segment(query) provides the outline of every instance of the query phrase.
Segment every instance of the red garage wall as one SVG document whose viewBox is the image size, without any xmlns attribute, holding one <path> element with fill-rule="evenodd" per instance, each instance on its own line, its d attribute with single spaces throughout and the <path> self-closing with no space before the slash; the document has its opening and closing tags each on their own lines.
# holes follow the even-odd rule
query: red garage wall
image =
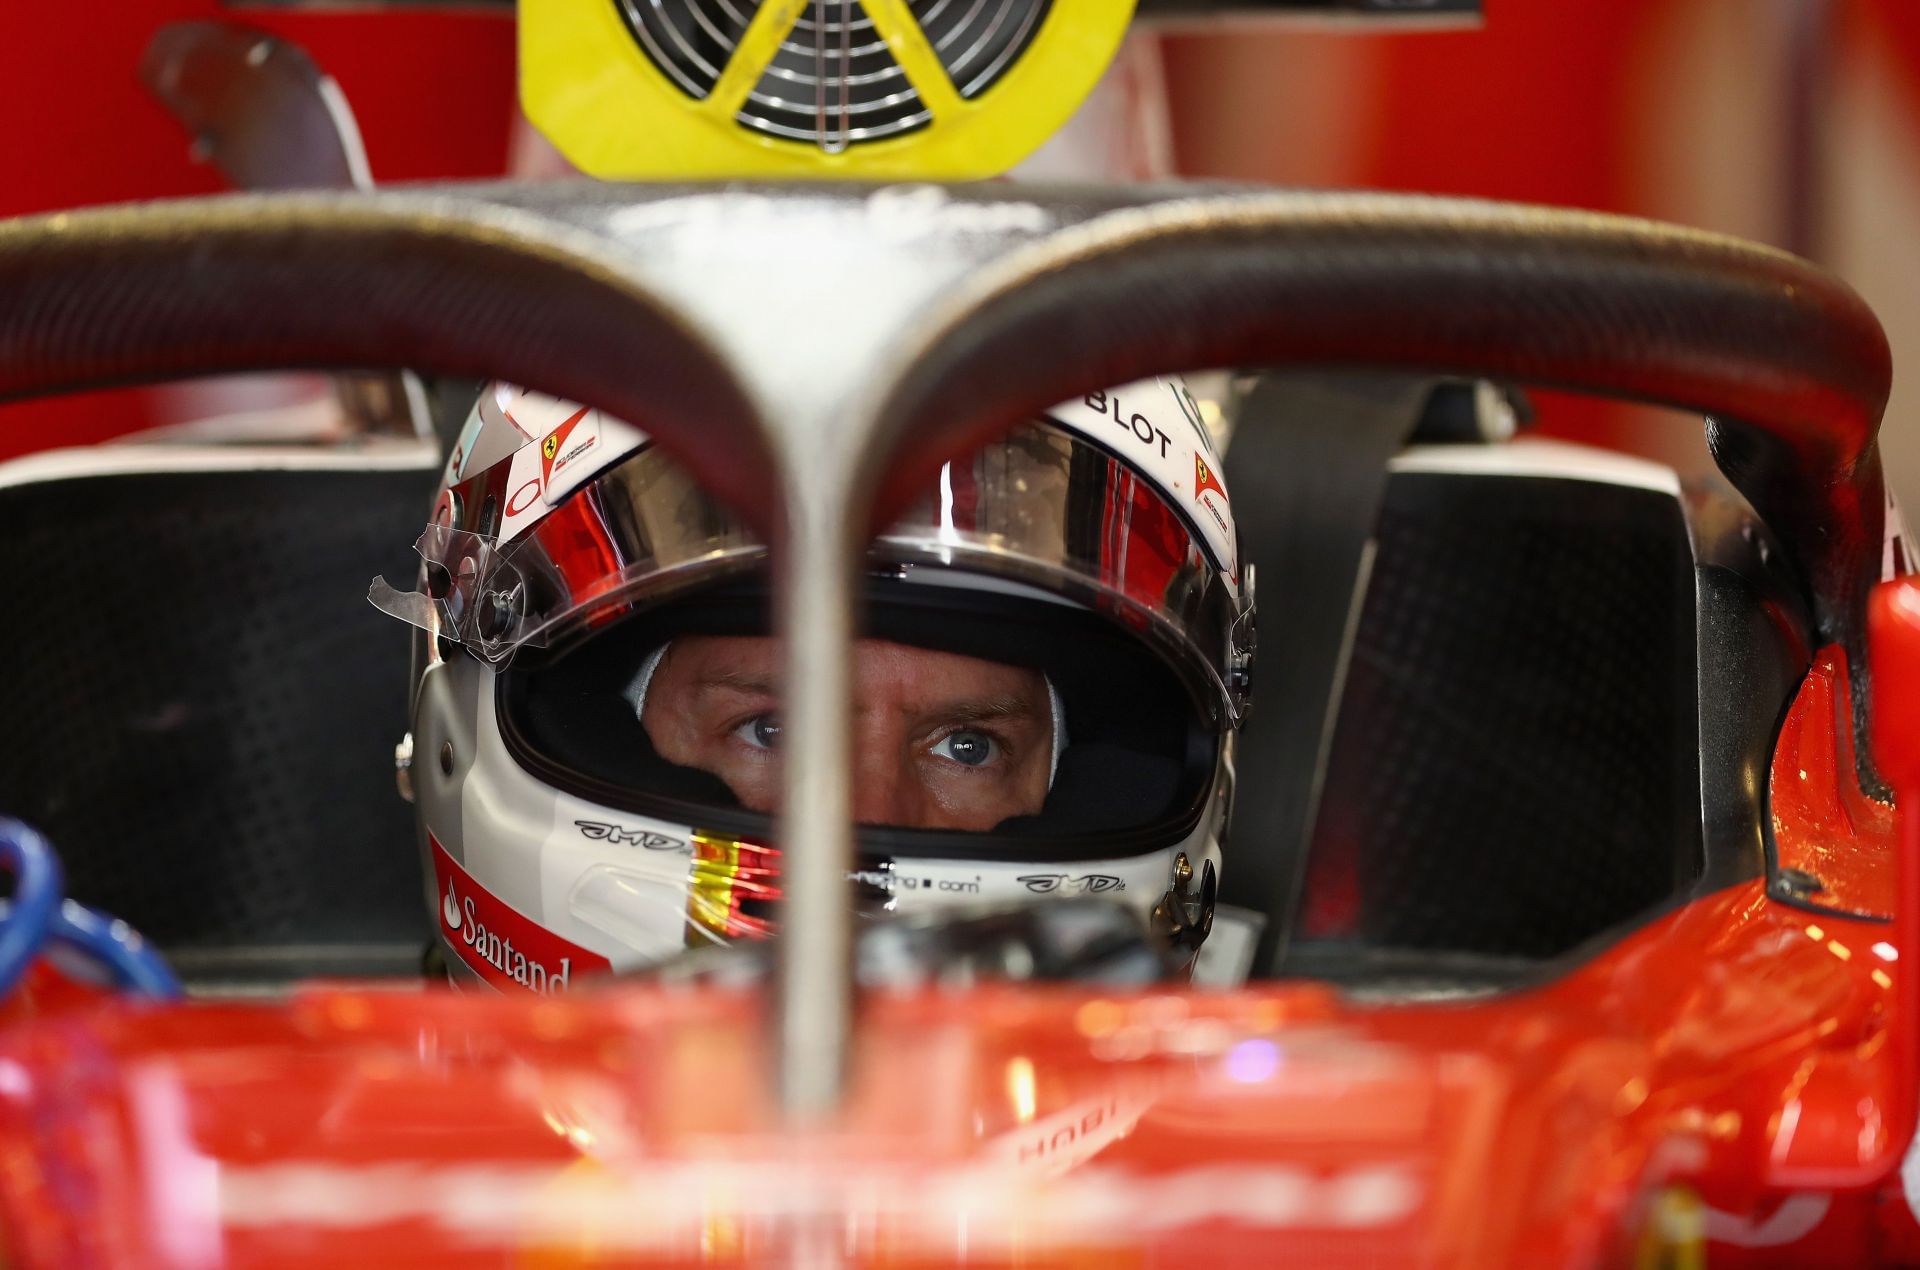
<svg viewBox="0 0 1920 1270">
<path fill-rule="evenodd" d="M 166 22 L 202 18 L 240 22 L 299 44 L 338 81 L 358 116 L 373 175 L 382 182 L 490 176 L 504 172 L 514 99 L 514 30 L 510 10 L 452 7 L 398 11 L 351 5 L 317 8 L 223 6 L 211 0 L 0 0 L 0 215 L 16 215 L 90 204 L 211 193 L 224 187 L 216 172 L 193 161 L 184 131 L 142 87 L 136 71 L 151 34 Z M 22 404 L 0 412 L 0 458 L 58 444 L 82 444 L 169 420 L 165 394 L 128 390 Z"/>
<path fill-rule="evenodd" d="M 1802 247 L 1852 278 L 1887 319 L 1899 350 L 1920 340 L 1920 245 L 1909 270 L 1897 253 L 1920 240 L 1920 8 L 1913 0 L 1803 0 L 1807 11 L 1829 14 L 1812 102 L 1813 168 L 1798 172 L 1791 157 L 1793 4 L 1739 0 L 1607 0 L 1603 3 L 1488 0 L 1480 30 L 1387 35 L 1277 26 L 1258 34 L 1168 36 L 1164 41 L 1176 153 L 1186 173 L 1284 183 L 1477 195 L 1652 215 Z M 504 171 L 514 111 L 512 15 L 500 7 L 221 5 L 214 0 L 0 0 L 0 215 L 217 189 L 217 176 L 191 160 L 183 134 L 137 82 L 136 68 L 151 31 L 166 21 L 214 16 L 244 22 L 300 44 L 340 83 L 359 117 L 375 177 L 383 182 L 494 175 Z M 0 457 L 49 444 L 88 441 L 154 422 L 154 393 L 114 393 L 8 409 L 0 418 Z M 1552 411 L 1557 427 L 1658 450 L 1664 443 L 1635 415 L 1575 405 Z M 1903 424 L 1889 446 L 1898 487 L 1920 500 L 1920 419 L 1909 446 Z M 1913 208 L 1874 179 L 1910 167 Z M 1892 85 L 1867 101 L 1858 84 Z"/>
<path fill-rule="evenodd" d="M 398 11 L 351 5 L 321 8 L 223 6 L 211 0 L 113 0 L 109 3 L 9 0 L 0 32 L 0 215 L 140 198 L 209 192 L 221 187 L 216 175 L 191 160 L 182 130 L 138 83 L 138 62 L 154 30 L 170 21 L 217 17 L 251 26 L 300 44 L 339 82 L 358 117 L 376 180 L 398 181 L 498 174 L 504 170 L 513 104 L 514 53 L 511 14 L 508 10 L 453 7 Z"/>
<path fill-rule="evenodd" d="M 1180 36 L 1166 43 L 1178 162 L 1190 174 L 1272 182 L 1474 195 L 1646 215 L 1774 242 L 1826 262 L 1854 284 L 1883 317 L 1900 367 L 1920 356 L 1920 5 L 1911 0 L 1613 0 L 1601 3 L 1484 0 L 1486 22 L 1476 31 L 1386 35 L 1276 27 L 1256 36 Z M 1672 429 L 1638 411 L 1554 402 L 1555 429 L 1605 439 L 1685 463 L 1705 462 L 1694 428 Z M 1885 446 L 1895 487 L 1909 504 L 1920 501 L 1920 391 L 1902 371 L 1890 406 Z"/>
</svg>

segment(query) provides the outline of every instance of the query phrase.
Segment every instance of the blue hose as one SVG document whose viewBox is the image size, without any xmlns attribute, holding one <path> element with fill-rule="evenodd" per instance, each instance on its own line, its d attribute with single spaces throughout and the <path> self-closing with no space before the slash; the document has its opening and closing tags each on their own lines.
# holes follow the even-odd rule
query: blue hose
<svg viewBox="0 0 1920 1270">
<path fill-rule="evenodd" d="M 64 877 L 57 857 L 41 834 L 15 820 L 0 817 L 0 864 L 11 870 L 16 881 L 11 901 L 0 901 L 0 998 L 11 992 L 49 939 L 76 950 L 105 967 L 117 986 L 144 995 L 168 999 L 181 996 L 180 984 L 160 954 L 127 924 L 62 896 Z"/>
<path fill-rule="evenodd" d="M 64 877 L 57 857 L 41 834 L 18 821 L 0 817 L 0 861 L 15 877 L 14 892 L 5 920 L 0 922 L 0 998 L 12 992 L 46 941 L 62 899 Z"/>
<path fill-rule="evenodd" d="M 150 944 L 126 923 L 68 898 L 63 902 L 48 929 L 52 939 L 83 952 L 107 968 L 119 987 L 142 995 L 163 999 L 180 998 L 183 989 L 168 964 Z"/>
</svg>

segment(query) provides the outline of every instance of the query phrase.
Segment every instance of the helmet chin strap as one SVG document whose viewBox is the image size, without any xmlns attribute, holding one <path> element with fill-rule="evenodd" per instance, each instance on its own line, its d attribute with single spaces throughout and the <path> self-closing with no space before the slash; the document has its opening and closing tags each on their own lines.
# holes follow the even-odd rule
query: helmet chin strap
<svg viewBox="0 0 1920 1270">
<path fill-rule="evenodd" d="M 645 657 L 622 695 L 632 706 L 636 719 L 643 719 L 646 697 L 651 681 L 672 641 L 653 650 Z M 1052 747 L 1049 772 L 1049 789 L 1051 789 L 1060 758 L 1068 742 L 1062 697 L 1050 678 L 1042 674 L 1048 694 L 1051 718 Z"/>
</svg>

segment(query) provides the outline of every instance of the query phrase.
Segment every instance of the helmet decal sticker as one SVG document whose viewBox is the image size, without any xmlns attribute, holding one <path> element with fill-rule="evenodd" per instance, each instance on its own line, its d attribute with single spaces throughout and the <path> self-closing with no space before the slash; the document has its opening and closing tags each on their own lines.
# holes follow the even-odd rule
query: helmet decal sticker
<svg viewBox="0 0 1920 1270">
<path fill-rule="evenodd" d="M 508 473 L 499 540 L 504 543 L 513 540 L 543 518 L 565 496 L 620 459 L 647 443 L 647 435 L 596 410 L 577 411 L 560 421 L 537 442 L 523 445 L 507 461 Z"/>
<path fill-rule="evenodd" d="M 1202 500 L 1205 494 L 1211 491 L 1217 493 L 1222 499 L 1226 498 L 1226 492 L 1209 467 L 1204 456 L 1197 452 L 1195 456 L 1196 475 L 1195 479 L 1196 483 L 1194 496 L 1197 501 Z"/>
<path fill-rule="evenodd" d="M 1046 412 L 1050 418 L 1121 458 L 1134 469 L 1189 523 L 1233 588 L 1238 586 L 1237 538 L 1226 490 L 1204 422 L 1185 385 L 1175 378 L 1158 378 L 1086 394 L 1083 398 L 1061 404 Z"/>
<path fill-rule="evenodd" d="M 1200 505 L 1214 521 L 1222 533 L 1231 538 L 1232 528 L 1228 506 L 1228 496 L 1215 471 L 1197 449 L 1194 455 L 1195 475 L 1194 501 Z"/>
<path fill-rule="evenodd" d="M 573 823 L 583 837 L 591 841 L 604 841 L 616 846 L 623 845 L 635 846 L 651 851 L 687 852 L 690 846 L 685 839 L 643 828 L 630 828 L 611 823 L 577 818 Z"/>
<path fill-rule="evenodd" d="M 609 960 L 571 942 L 514 910 L 466 872 L 431 833 L 429 837 L 438 889 L 442 894 L 440 914 L 442 940 L 469 969 L 498 989 L 518 988 L 551 995 L 569 991 L 574 974 L 611 970 Z"/>
<path fill-rule="evenodd" d="M 563 478 L 567 470 L 583 460 L 600 443 L 599 413 L 582 408 L 571 416 L 545 437 L 541 444 L 542 466 L 542 485 L 550 504 L 553 500 L 557 478 Z"/>
<path fill-rule="evenodd" d="M 456 443 L 448 467 L 448 485 L 474 484 L 494 491 L 502 514 L 496 534 L 500 543 L 510 542 L 542 519 L 572 491 L 647 443 L 646 433 L 597 411 L 560 398 L 501 385 L 482 394 Z"/>
<path fill-rule="evenodd" d="M 1125 879 L 1109 874 L 1095 874 L 1073 875 L 1065 873 L 1023 874 L 1015 879 L 1031 892 L 1038 894 L 1096 894 L 1127 889 Z"/>
</svg>

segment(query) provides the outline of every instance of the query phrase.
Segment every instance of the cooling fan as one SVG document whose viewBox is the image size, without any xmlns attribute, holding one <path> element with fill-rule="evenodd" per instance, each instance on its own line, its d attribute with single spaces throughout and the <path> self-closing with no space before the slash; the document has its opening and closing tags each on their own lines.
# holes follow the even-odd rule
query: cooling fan
<svg viewBox="0 0 1920 1270">
<path fill-rule="evenodd" d="M 520 0 L 521 95 L 528 117 L 580 168 L 602 177 L 805 175 L 967 179 L 1003 173 L 1052 135 L 1087 95 L 1116 52 L 1134 8 L 1132 0 Z"/>
</svg>

